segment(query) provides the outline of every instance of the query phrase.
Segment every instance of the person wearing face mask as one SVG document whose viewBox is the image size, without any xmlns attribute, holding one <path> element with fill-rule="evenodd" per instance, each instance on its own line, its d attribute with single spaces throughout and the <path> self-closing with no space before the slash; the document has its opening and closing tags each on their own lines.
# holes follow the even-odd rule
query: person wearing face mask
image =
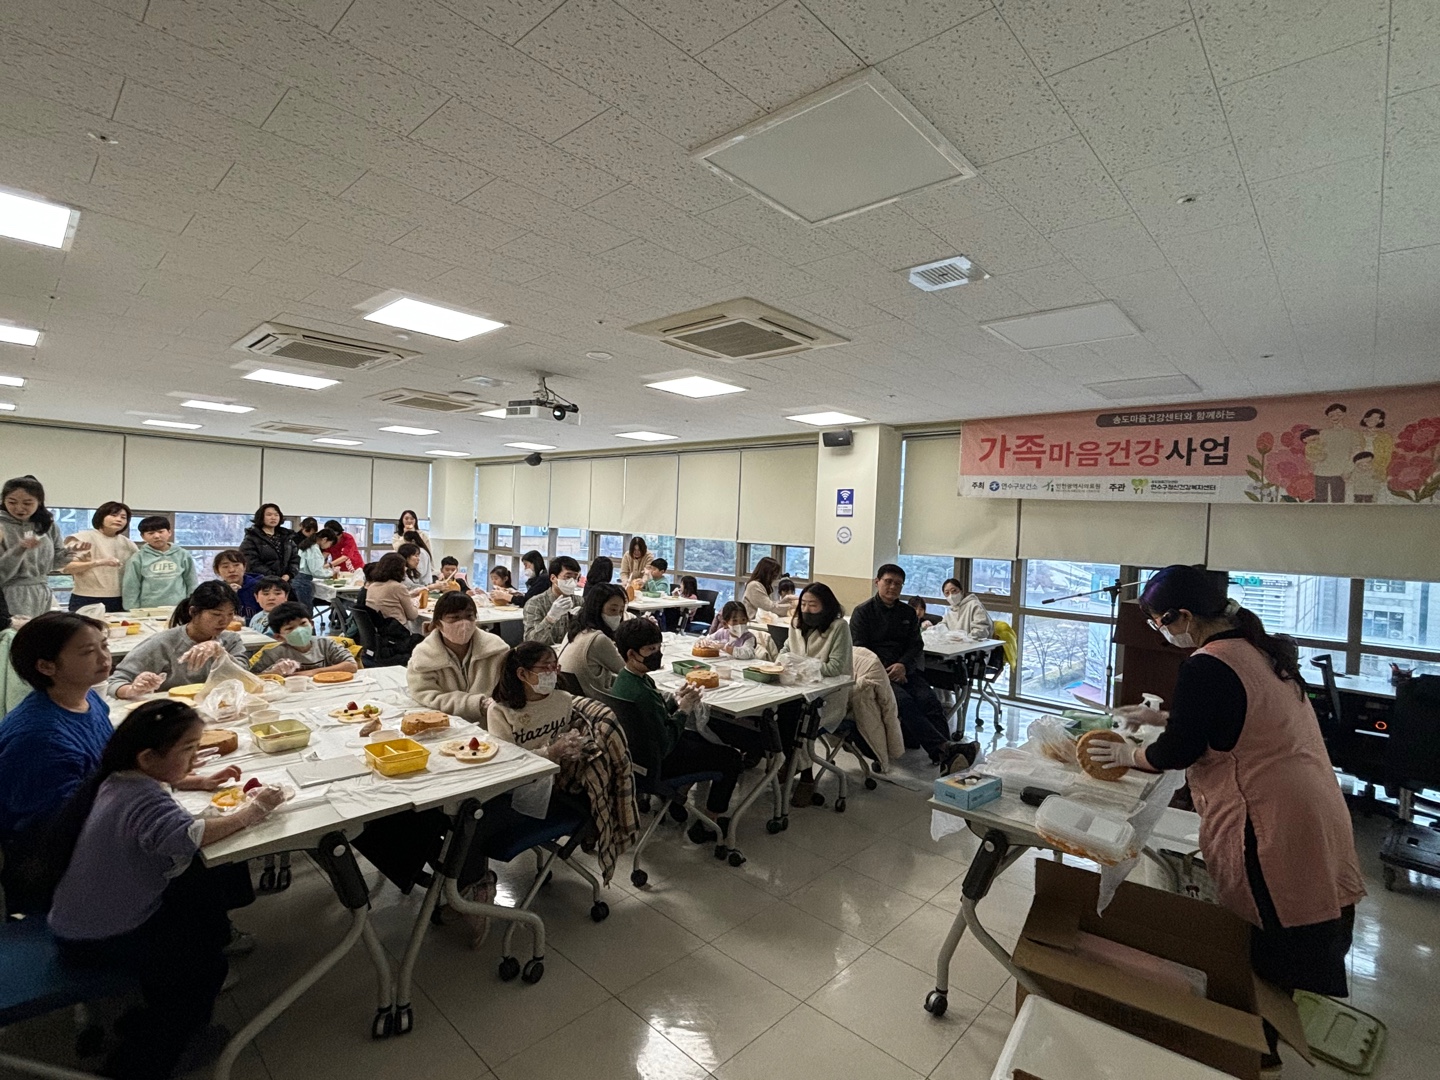
<svg viewBox="0 0 1440 1080">
<path fill-rule="evenodd" d="M 268 671 L 281 676 L 301 672 L 311 675 L 327 672 L 355 672 L 359 668 L 348 649 L 333 638 L 314 635 L 311 617 L 303 604 L 289 600 L 270 611 L 269 626 L 280 644 L 266 647 L 254 656 L 251 669 L 257 673 Z"/>
<path fill-rule="evenodd" d="M 524 639 L 550 645 L 558 644 L 566 638 L 572 613 L 577 605 L 576 595 L 579 585 L 580 566 L 576 560 L 568 556 L 559 556 L 551 561 L 548 569 L 549 589 L 532 597 L 525 603 L 523 617 Z"/>
<path fill-rule="evenodd" d="M 476 723 L 485 724 L 493 690 L 500 677 L 509 648 L 496 634 L 481 631 L 476 623 L 477 608 L 473 599 L 464 593 L 446 593 L 436 601 L 430 632 L 414 650 L 407 665 L 406 679 L 408 694 L 424 707 L 443 711 Z"/>
<path fill-rule="evenodd" d="M 942 584 L 942 592 L 948 605 L 942 621 L 943 629 L 968 634 L 975 642 L 992 638 L 994 629 L 992 618 L 976 594 L 966 594 L 959 581 L 954 578 L 948 578 Z"/>
<path fill-rule="evenodd" d="M 750 627 L 744 604 L 736 601 L 729 601 L 722 607 L 719 626 L 708 634 L 702 643 L 707 642 L 738 661 L 754 659 L 760 650 L 759 640 Z"/>
<path fill-rule="evenodd" d="M 844 610 L 831 589 L 823 583 L 813 583 L 801 591 L 796 609 L 791 619 L 792 627 L 781 650 L 782 656 L 786 654 L 820 660 L 822 677 L 853 674 L 853 650 L 849 625 L 844 618 Z M 792 746 L 803 711 L 802 706 L 798 702 L 782 705 L 778 714 L 783 746 Z M 812 769 L 807 769 L 799 775 L 790 803 L 795 807 L 808 807 L 814 804 L 815 783 Z M 843 720 L 848 694 L 842 692 L 832 694 L 825 700 L 824 714 L 827 723 Z"/>
<path fill-rule="evenodd" d="M 535 596 L 545 592 L 551 588 L 550 574 L 547 569 L 544 556 L 537 550 L 531 550 L 521 555 L 521 571 L 525 586 L 521 599 L 518 601 L 522 606 Z"/>
<path fill-rule="evenodd" d="M 1257 974 L 1288 992 L 1300 989 L 1331 996 L 1347 994 L 1346 957 L 1351 944 L 1356 904 L 1365 894 L 1349 816 L 1300 673 L 1297 647 L 1290 638 L 1268 634 L 1257 616 L 1226 597 L 1226 587 L 1206 570 L 1174 564 L 1154 574 L 1138 601 L 1153 627 L 1173 646 L 1196 651 L 1182 663 L 1168 713 L 1134 705 L 1119 710 L 1128 722 L 1165 728 L 1148 748 L 1122 742 L 1100 744 L 1088 752 L 1094 762 L 1155 772 L 1184 768 L 1201 823 L 1200 848 L 1222 904 L 1252 925 L 1252 962 Z M 1266 1024 L 1271 1067 L 1278 1065 L 1275 1030 Z"/>
<path fill-rule="evenodd" d="M 608 692 L 624 665 L 614 643 L 614 637 L 626 616 L 626 593 L 623 587 L 610 583 L 595 584 L 587 583 L 581 608 L 571 623 L 567 641 L 560 654 L 560 671 L 576 676 L 585 695 L 592 696 L 597 692 Z"/>
</svg>

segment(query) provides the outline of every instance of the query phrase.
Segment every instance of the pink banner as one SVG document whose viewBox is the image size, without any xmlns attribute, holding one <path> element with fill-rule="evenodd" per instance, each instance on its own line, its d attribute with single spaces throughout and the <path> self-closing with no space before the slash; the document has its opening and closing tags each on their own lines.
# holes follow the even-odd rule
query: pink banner
<svg viewBox="0 0 1440 1080">
<path fill-rule="evenodd" d="M 959 495 L 979 497 L 1285 503 L 1435 503 L 1440 476 L 1440 384 L 1227 402 L 966 421 L 961 442 Z"/>
</svg>

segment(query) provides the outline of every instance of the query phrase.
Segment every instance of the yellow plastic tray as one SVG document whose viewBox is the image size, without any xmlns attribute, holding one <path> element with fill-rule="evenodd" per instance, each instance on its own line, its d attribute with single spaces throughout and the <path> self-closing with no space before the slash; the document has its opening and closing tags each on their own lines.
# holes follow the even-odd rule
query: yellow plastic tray
<svg viewBox="0 0 1440 1080">
<path fill-rule="evenodd" d="M 364 749 L 367 761 L 381 775 L 391 777 L 425 770 L 428 766 L 429 750 L 414 740 L 406 737 L 367 744 Z"/>
<path fill-rule="evenodd" d="M 280 753 L 300 748 L 309 744 L 311 736 L 311 729 L 301 721 L 294 719 L 282 719 L 276 721 L 252 725 L 250 731 L 256 747 L 266 753 Z"/>
</svg>

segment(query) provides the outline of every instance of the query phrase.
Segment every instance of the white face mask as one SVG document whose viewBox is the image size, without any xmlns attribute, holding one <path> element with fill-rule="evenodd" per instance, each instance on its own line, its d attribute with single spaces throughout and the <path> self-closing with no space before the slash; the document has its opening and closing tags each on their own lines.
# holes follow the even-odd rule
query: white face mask
<svg viewBox="0 0 1440 1080">
<path fill-rule="evenodd" d="M 739 637 L 748 632 L 748 624 L 744 623 L 738 623 L 732 625 L 728 628 L 732 637 Z"/>
<path fill-rule="evenodd" d="M 477 626 L 474 622 L 445 620 L 440 623 L 440 632 L 445 639 L 456 645 L 463 645 L 471 641 L 477 630 Z"/>
<path fill-rule="evenodd" d="M 613 631 L 619 628 L 623 620 L 623 615 L 608 615 L 603 615 L 604 623 Z"/>
<path fill-rule="evenodd" d="M 577 584 L 576 579 L 572 578 L 556 578 L 556 586 L 562 595 L 572 595 L 576 592 Z"/>
<path fill-rule="evenodd" d="M 948 602 L 951 607 L 959 607 L 962 603 L 964 598 L 962 592 L 951 593 L 947 598 Z"/>
<path fill-rule="evenodd" d="M 1172 645 L 1179 648 L 1193 648 L 1195 645 L 1193 635 L 1188 632 L 1181 634 L 1175 634 L 1170 631 L 1168 627 L 1162 627 L 1161 632 L 1166 641 Z"/>
<path fill-rule="evenodd" d="M 556 689 L 558 680 L 558 672 L 548 671 L 550 672 L 541 672 L 536 675 L 535 691 L 542 696 L 548 696 Z"/>
</svg>

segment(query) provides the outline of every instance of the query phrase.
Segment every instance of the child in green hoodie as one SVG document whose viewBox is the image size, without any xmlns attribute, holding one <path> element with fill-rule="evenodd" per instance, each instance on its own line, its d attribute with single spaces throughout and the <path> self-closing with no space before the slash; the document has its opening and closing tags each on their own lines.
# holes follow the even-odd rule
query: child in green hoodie
<svg viewBox="0 0 1440 1080">
<path fill-rule="evenodd" d="M 172 543 L 172 531 L 169 519 L 155 514 L 139 522 L 139 530 L 144 544 L 125 564 L 122 582 L 122 602 L 126 610 L 147 607 L 175 605 L 194 591 L 198 583 L 198 573 L 192 555 L 184 548 Z"/>
</svg>

